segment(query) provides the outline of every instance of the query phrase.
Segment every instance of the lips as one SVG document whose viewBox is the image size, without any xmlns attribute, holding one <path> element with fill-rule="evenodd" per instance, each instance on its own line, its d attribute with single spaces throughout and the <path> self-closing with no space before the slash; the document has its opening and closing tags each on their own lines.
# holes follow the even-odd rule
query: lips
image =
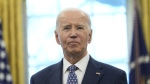
<svg viewBox="0 0 150 84">
<path fill-rule="evenodd" d="M 72 41 L 70 42 L 68 43 L 70 44 L 78 44 L 80 42 Z"/>
<path fill-rule="evenodd" d="M 69 44 L 77 44 L 79 42 L 69 42 Z"/>
</svg>

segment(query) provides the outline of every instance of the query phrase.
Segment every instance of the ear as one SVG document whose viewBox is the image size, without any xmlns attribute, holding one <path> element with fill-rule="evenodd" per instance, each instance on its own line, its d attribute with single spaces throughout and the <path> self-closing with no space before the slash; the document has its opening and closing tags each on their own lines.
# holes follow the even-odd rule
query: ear
<svg viewBox="0 0 150 84">
<path fill-rule="evenodd" d="M 90 29 L 88 42 L 90 45 L 92 38 L 92 29 Z"/>
<path fill-rule="evenodd" d="M 56 30 L 55 32 L 55 37 L 57 44 L 59 44 L 60 46 L 59 36 Z"/>
</svg>

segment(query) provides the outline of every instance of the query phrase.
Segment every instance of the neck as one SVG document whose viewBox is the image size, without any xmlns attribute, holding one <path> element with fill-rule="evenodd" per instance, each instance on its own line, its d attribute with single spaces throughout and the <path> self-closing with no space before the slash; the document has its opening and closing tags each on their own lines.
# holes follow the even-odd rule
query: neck
<svg viewBox="0 0 150 84">
<path fill-rule="evenodd" d="M 70 53 L 72 54 L 68 53 L 64 53 L 64 55 L 65 59 L 71 63 L 71 64 L 75 64 L 76 63 L 80 60 L 85 56 L 86 56 L 87 52 L 87 50 L 84 54 L 83 52 L 81 53 L 76 53 L 74 54 Z"/>
</svg>

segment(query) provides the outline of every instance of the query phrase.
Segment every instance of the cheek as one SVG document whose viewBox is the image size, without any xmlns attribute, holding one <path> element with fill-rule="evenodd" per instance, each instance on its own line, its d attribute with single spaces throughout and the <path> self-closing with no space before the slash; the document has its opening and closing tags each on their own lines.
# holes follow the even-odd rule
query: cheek
<svg viewBox="0 0 150 84">
<path fill-rule="evenodd" d="M 80 39 L 83 45 L 86 45 L 88 42 L 89 37 L 84 35 L 82 35 Z"/>
<path fill-rule="evenodd" d="M 66 41 L 67 37 L 63 34 L 60 34 L 58 39 L 59 39 L 60 44 L 63 45 L 67 42 Z"/>
</svg>

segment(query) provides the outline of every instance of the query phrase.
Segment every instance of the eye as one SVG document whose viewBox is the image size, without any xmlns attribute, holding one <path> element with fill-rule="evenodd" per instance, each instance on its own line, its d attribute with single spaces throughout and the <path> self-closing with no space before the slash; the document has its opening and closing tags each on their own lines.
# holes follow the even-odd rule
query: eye
<svg viewBox="0 0 150 84">
<path fill-rule="evenodd" d="M 77 27 L 77 30 L 83 30 L 85 28 L 81 27 Z"/>
<path fill-rule="evenodd" d="M 68 30 L 69 28 L 70 27 L 65 27 L 64 30 Z"/>
<path fill-rule="evenodd" d="M 68 26 L 66 26 L 62 29 L 65 30 L 69 30 L 71 28 Z"/>
</svg>

